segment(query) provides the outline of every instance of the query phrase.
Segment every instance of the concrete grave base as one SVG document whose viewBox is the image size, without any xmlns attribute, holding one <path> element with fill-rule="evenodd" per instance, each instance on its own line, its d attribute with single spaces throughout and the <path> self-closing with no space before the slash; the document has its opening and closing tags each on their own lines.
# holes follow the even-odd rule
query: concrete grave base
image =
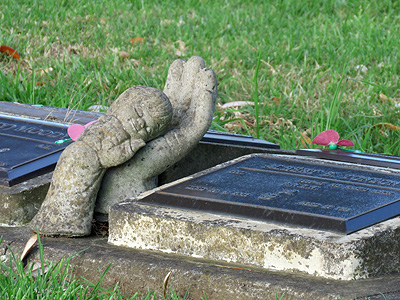
<svg viewBox="0 0 400 300">
<path fill-rule="evenodd" d="M 112 207 L 109 218 L 110 224 L 109 242 L 115 245 L 158 251 L 233 263 L 260 267 L 272 270 L 299 272 L 332 279 L 348 280 L 373 277 L 400 271 L 400 216 L 348 235 L 326 231 L 290 226 L 229 215 L 145 204 L 135 200 L 121 203 Z M 141 198 L 157 190 L 193 178 L 190 176 L 144 194 Z"/>
<path fill-rule="evenodd" d="M 168 289 L 172 289 L 181 297 L 187 295 L 185 299 L 192 300 L 206 299 L 213 300 L 248 300 L 269 299 L 296 300 L 300 299 L 341 300 L 367 299 L 372 300 L 391 300 L 400 299 L 400 275 L 387 275 L 376 278 L 344 281 L 320 278 L 313 276 L 287 272 L 271 271 L 251 266 L 246 266 L 164 253 L 146 250 L 141 250 L 107 244 L 107 239 L 97 237 L 75 238 L 52 238 L 42 237 L 44 260 L 56 263 L 61 259 L 73 256 L 69 264 L 77 280 L 82 277 L 95 283 L 99 280 L 106 268 L 111 265 L 100 285 L 110 291 L 117 283 L 123 295 L 131 297 L 136 293 L 147 294 L 148 291 L 156 291 L 159 297 L 162 295 L 163 280 L 168 273 L 172 272 L 168 285 Z M 3 256 L 7 244 L 14 253 L 21 253 L 32 232 L 27 227 L 13 228 L 0 227 L 0 236 L 4 237 L 1 246 Z M 39 249 L 35 245 L 27 258 L 29 262 L 40 261 Z M 6 255 L 11 254 L 7 250 Z"/>
<path fill-rule="evenodd" d="M 52 176 L 52 172 L 46 174 L 10 187 L 0 186 L 0 223 L 4 226 L 19 226 L 28 223 L 34 217 L 41 205 L 49 187 Z"/>
</svg>

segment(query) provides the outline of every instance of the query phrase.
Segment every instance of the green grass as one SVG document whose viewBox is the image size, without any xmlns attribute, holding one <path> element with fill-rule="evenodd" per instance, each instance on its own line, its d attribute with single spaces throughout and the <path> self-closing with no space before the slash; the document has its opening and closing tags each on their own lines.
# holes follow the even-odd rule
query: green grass
<svg viewBox="0 0 400 300">
<path fill-rule="evenodd" d="M 169 65 L 177 58 L 187 59 L 194 55 L 202 56 L 210 67 L 216 71 L 219 84 L 218 107 L 227 102 L 242 100 L 253 102 L 255 106 L 216 111 L 212 128 L 253 135 L 280 144 L 282 148 L 293 149 L 304 147 L 300 140 L 302 134 L 311 139 L 324 129 L 336 129 L 343 139 L 352 139 L 359 150 L 400 155 L 398 127 L 379 125 L 383 122 L 398 126 L 399 110 L 396 106 L 400 101 L 399 79 L 400 27 L 399 1 L 336 0 L 318 1 L 277 0 L 248 2 L 243 0 L 218 1 L 129 1 L 125 0 L 107 1 L 49 1 L 5 0 L 0 3 L 0 43 L 15 48 L 23 58 L 21 62 L 0 54 L 0 100 L 84 109 L 94 104 L 110 105 L 115 98 L 131 85 L 147 85 L 162 89 Z M 132 44 L 130 40 L 135 37 L 144 37 L 145 43 Z M 131 55 L 126 60 L 119 55 L 121 50 Z"/>
<path fill-rule="evenodd" d="M 120 293 L 118 285 L 106 290 L 101 286 L 101 282 L 111 265 L 107 268 L 101 276 L 99 281 L 95 284 L 84 279 L 76 280 L 72 274 L 69 264 L 73 256 L 62 260 L 55 264 L 45 261 L 43 251 L 43 247 L 39 238 L 38 242 L 40 261 L 40 268 L 35 271 L 35 269 L 32 264 L 24 265 L 19 256 L 8 249 L 8 255 L 4 255 L 0 257 L 0 299 L 5 300 L 41 299 L 88 300 L 153 300 L 184 300 L 185 297 L 181 298 L 172 290 L 166 298 L 160 297 L 154 292 L 150 292 L 145 295 L 139 295 L 139 293 L 129 297 L 125 297 Z M 2 239 L 0 236 L 0 244 Z"/>
</svg>

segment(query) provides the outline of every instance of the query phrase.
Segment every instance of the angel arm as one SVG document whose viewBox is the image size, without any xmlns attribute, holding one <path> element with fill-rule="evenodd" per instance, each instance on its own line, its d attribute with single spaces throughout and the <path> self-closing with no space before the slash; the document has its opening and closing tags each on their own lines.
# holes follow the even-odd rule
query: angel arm
<svg viewBox="0 0 400 300">
<path fill-rule="evenodd" d="M 108 213 L 109 207 L 115 203 L 134 197 L 145 191 L 156 187 L 156 179 L 158 175 L 187 155 L 197 144 L 211 125 L 217 94 L 217 82 L 215 73 L 210 69 L 205 68 L 204 60 L 198 57 L 193 57 L 187 62 L 176 60 L 170 67 L 164 93 L 168 96 L 173 108 L 172 128 L 164 134 L 149 142 L 134 155 L 130 160 L 118 167 L 109 169 L 106 173 L 97 199 L 96 211 L 100 213 Z"/>
<path fill-rule="evenodd" d="M 148 143 L 142 150 L 137 153 L 133 159 L 136 169 L 140 169 L 147 170 L 148 178 L 156 176 L 188 154 L 197 144 L 209 128 L 212 121 L 216 98 L 216 77 L 214 72 L 210 69 L 201 69 L 198 73 L 198 82 L 195 86 L 191 98 L 190 106 L 185 113 L 181 117 L 180 124 L 165 134 Z"/>
</svg>

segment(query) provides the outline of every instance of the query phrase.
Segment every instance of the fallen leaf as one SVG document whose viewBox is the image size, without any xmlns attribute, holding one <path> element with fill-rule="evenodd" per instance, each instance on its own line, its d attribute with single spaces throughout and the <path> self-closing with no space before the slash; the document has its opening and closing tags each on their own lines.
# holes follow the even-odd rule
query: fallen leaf
<svg viewBox="0 0 400 300">
<path fill-rule="evenodd" d="M 22 253 L 21 257 L 21 261 L 23 261 L 23 260 L 29 252 L 33 247 L 37 241 L 38 237 L 37 234 L 33 234 L 28 240 Z"/>
<path fill-rule="evenodd" d="M 169 279 L 172 272 L 170 271 L 166 276 L 163 283 L 163 295 L 165 299 L 166 297 L 166 293 L 168 282 Z"/>
<path fill-rule="evenodd" d="M 374 129 L 374 127 L 381 128 L 392 129 L 390 130 L 400 131 L 400 126 L 397 126 L 390 123 L 379 123 L 377 124 L 372 126 Z"/>
<path fill-rule="evenodd" d="M 254 102 L 250 101 L 232 101 L 234 102 L 229 102 L 224 104 L 221 106 L 219 107 L 222 109 L 226 109 L 234 107 L 243 107 L 249 105 L 253 105 L 254 107 Z"/>
<path fill-rule="evenodd" d="M 379 100 L 384 101 L 389 101 L 389 97 L 382 93 L 380 93 L 379 96 Z"/>
<path fill-rule="evenodd" d="M 5 45 L 1 45 L 0 48 L 0 52 L 12 57 L 12 58 L 20 60 L 20 56 L 16 50 L 10 47 Z"/>
<path fill-rule="evenodd" d="M 74 46 L 70 46 L 69 49 L 70 52 L 76 55 L 78 55 L 80 52 L 79 46 L 73 45 Z"/>
<path fill-rule="evenodd" d="M 309 146 L 310 143 L 311 145 L 311 139 L 305 134 L 307 133 L 304 133 L 300 132 L 301 136 L 300 141 L 302 143 L 303 147 L 308 148 Z"/>
<path fill-rule="evenodd" d="M 272 96 L 272 100 L 276 103 L 274 104 L 278 106 L 279 104 L 280 106 L 280 98 L 275 96 L 273 98 Z"/>
<path fill-rule="evenodd" d="M 45 83 L 45 81 L 37 81 L 36 84 L 36 86 L 43 86 Z"/>
<path fill-rule="evenodd" d="M 130 40 L 132 44 L 140 43 L 144 43 L 145 41 L 146 40 L 142 37 L 134 37 L 136 38 L 131 38 L 131 40 Z"/>
<path fill-rule="evenodd" d="M 120 51 L 119 54 L 122 59 L 126 59 L 131 55 L 129 53 L 124 51 Z"/>
<path fill-rule="evenodd" d="M 236 119 L 227 120 L 227 122 L 223 125 L 224 129 L 228 132 L 234 133 L 239 129 L 237 128 L 241 128 L 244 130 L 250 130 L 251 133 L 252 131 L 250 128 L 254 127 L 254 123 L 252 123 L 242 118 L 234 118 Z"/>
</svg>

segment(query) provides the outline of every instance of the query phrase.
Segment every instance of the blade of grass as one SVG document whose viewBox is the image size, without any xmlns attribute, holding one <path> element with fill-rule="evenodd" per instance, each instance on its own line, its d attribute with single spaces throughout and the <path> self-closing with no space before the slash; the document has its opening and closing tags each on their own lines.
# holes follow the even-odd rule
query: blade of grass
<svg viewBox="0 0 400 300">
<path fill-rule="evenodd" d="M 256 126 L 256 137 L 259 138 L 260 136 L 260 123 L 259 104 L 259 100 L 258 81 L 258 75 L 260 66 L 261 56 L 261 50 L 259 50 L 258 53 L 258 57 L 256 66 L 253 78 L 253 98 L 255 114 Z"/>
</svg>

